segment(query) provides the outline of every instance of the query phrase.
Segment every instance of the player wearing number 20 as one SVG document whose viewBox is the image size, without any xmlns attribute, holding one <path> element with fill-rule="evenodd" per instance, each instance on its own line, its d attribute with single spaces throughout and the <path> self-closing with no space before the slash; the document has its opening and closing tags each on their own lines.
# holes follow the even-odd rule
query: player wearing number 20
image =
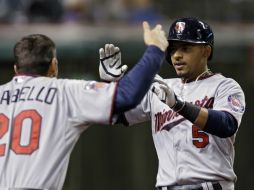
<svg viewBox="0 0 254 190">
<path fill-rule="evenodd" d="M 156 187 L 160 190 L 176 190 L 180 189 L 197 190 L 233 190 L 236 180 L 236 176 L 233 169 L 235 136 L 245 110 L 245 100 L 243 91 L 237 82 L 231 78 L 227 78 L 220 74 L 213 73 L 208 67 L 208 61 L 212 58 L 214 43 L 214 38 L 213 33 L 209 25 L 195 18 L 183 18 L 177 20 L 171 25 L 168 37 L 169 45 L 167 49 L 167 60 L 174 68 L 179 78 L 165 79 L 156 77 L 155 81 L 150 90 L 139 105 L 134 109 L 124 114 L 125 117 L 119 117 L 118 122 L 124 122 L 131 125 L 149 120 L 151 120 L 153 138 L 159 160 L 159 164 Z"/>
<path fill-rule="evenodd" d="M 81 133 L 94 123 L 110 124 L 112 115 L 117 114 L 135 107 L 141 100 L 150 86 L 156 73 L 158 72 L 164 58 L 164 52 L 168 45 L 165 33 L 161 28 L 161 25 L 157 25 L 154 29 L 150 30 L 148 23 L 144 22 L 144 40 L 148 47 L 142 58 L 129 73 L 118 82 L 106 83 L 101 83 L 93 81 L 62 79 L 57 79 L 58 64 L 56 54 L 56 50 L 54 42 L 46 36 L 38 34 L 26 36 L 19 41 L 15 46 L 14 51 L 16 63 L 15 64 L 15 70 L 16 74 L 10 82 L 0 86 L 0 190 L 47 190 L 58 190 L 62 189 L 71 152 Z M 100 50 L 100 57 L 106 62 L 118 52 L 111 51 L 110 47 Z M 130 98 L 125 101 L 121 101 L 125 97 Z"/>
</svg>

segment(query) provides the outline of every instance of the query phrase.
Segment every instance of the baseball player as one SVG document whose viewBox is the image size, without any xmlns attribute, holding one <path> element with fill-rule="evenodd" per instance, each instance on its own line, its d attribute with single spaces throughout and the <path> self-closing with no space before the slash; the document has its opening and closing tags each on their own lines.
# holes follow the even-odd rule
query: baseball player
<svg viewBox="0 0 254 190">
<path fill-rule="evenodd" d="M 148 47 L 139 63 L 118 82 L 106 83 L 91 81 L 63 79 L 56 79 L 58 63 L 56 56 L 56 48 L 54 42 L 45 35 L 36 34 L 27 36 L 18 41 L 14 48 L 15 60 L 15 70 L 16 74 L 10 82 L 0 86 L 0 190 L 60 190 L 63 185 L 71 152 L 81 133 L 87 129 L 93 123 L 110 124 L 112 116 L 128 110 L 135 107 L 142 99 L 148 89 L 160 67 L 165 56 L 164 52 L 169 44 L 160 24 L 151 30 L 148 23 L 144 21 L 144 41 Z M 106 64 L 118 59 L 120 53 L 113 45 L 109 45 L 100 50 L 101 61 Z M 121 73 L 126 70 L 126 66 L 118 65 L 122 68 Z M 110 71 L 110 67 L 106 67 Z"/>
<path fill-rule="evenodd" d="M 209 25 L 195 18 L 182 18 L 174 21 L 169 30 L 168 40 L 169 42 L 166 59 L 175 70 L 179 78 L 163 79 L 157 76 L 154 83 L 139 105 L 134 109 L 120 116 L 117 122 L 131 125 L 151 120 L 152 134 L 159 161 L 156 186 L 157 190 L 234 190 L 235 183 L 237 179 L 233 169 L 234 157 L 235 153 L 234 148 L 235 137 L 245 109 L 245 99 L 243 91 L 237 82 L 231 78 L 227 78 L 221 74 L 213 73 L 208 67 L 208 60 L 212 59 L 214 44 L 214 35 Z"/>
</svg>

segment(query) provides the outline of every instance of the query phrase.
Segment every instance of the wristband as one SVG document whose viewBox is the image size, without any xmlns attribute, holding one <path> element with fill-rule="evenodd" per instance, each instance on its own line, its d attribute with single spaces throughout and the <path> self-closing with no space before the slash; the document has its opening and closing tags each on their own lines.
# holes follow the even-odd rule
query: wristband
<svg viewBox="0 0 254 190">
<path fill-rule="evenodd" d="M 175 104 L 170 108 L 173 109 L 176 113 L 177 111 L 177 113 L 183 109 L 185 105 L 185 101 L 181 101 L 178 99 L 177 98 L 175 95 L 175 102 L 176 100 Z"/>
<path fill-rule="evenodd" d="M 198 116 L 201 109 L 201 107 L 194 105 L 190 103 L 184 101 L 180 101 L 180 100 L 176 98 L 176 102 L 174 106 L 170 108 L 172 109 L 176 112 L 183 116 L 183 117 L 187 119 L 193 123 L 194 123 Z"/>
</svg>

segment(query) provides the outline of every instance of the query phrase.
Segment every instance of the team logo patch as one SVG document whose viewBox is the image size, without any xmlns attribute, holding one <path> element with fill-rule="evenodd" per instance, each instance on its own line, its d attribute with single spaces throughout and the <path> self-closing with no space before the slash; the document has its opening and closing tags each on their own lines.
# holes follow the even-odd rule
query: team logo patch
<svg viewBox="0 0 254 190">
<path fill-rule="evenodd" d="M 240 113 L 244 112 L 245 108 L 244 106 L 239 99 L 239 97 L 235 95 L 230 95 L 228 98 L 228 102 L 232 110 L 238 112 L 242 112 Z"/>
<path fill-rule="evenodd" d="M 86 89 L 84 90 L 92 90 L 90 89 L 96 90 L 102 88 L 103 88 L 107 85 L 105 83 L 101 82 L 92 81 L 88 83 L 87 83 L 84 88 Z"/>
<path fill-rule="evenodd" d="M 177 22 L 175 26 L 175 31 L 179 34 L 183 32 L 185 28 L 185 22 Z"/>
</svg>

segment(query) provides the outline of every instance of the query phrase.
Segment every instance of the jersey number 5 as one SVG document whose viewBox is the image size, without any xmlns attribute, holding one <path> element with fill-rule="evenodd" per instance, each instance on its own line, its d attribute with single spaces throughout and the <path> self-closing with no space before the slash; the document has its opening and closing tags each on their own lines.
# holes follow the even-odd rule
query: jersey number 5
<svg viewBox="0 0 254 190">
<path fill-rule="evenodd" d="M 14 118 L 13 123 L 13 128 L 9 131 L 11 131 L 11 139 L 8 141 L 11 143 L 9 148 L 17 154 L 32 154 L 39 146 L 39 140 L 41 125 L 42 118 L 39 113 L 35 110 L 26 110 L 21 112 Z M 6 135 L 9 129 L 9 119 L 6 115 L 2 114 L 0 114 L 0 140 Z M 27 145 L 22 145 L 21 142 L 22 129 L 24 126 L 24 122 L 25 120 L 30 121 L 29 125 L 30 129 L 30 135 L 29 139 L 23 139 L 28 141 Z M 0 144 L 0 156 L 4 156 L 5 154 L 6 144 Z"/>
<path fill-rule="evenodd" d="M 193 140 L 192 138 L 193 145 L 197 147 L 198 148 L 202 148 L 206 147 L 209 143 L 209 135 L 204 132 L 194 125 L 192 127 L 192 132 Z"/>
</svg>

